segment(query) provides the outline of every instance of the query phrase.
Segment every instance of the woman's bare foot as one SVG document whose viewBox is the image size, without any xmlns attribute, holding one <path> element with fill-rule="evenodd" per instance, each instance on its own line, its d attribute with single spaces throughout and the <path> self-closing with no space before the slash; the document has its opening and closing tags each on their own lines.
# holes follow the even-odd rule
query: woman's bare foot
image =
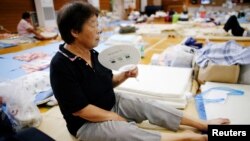
<svg viewBox="0 0 250 141">
<path fill-rule="evenodd" d="M 226 118 L 215 118 L 217 119 L 212 119 L 207 121 L 207 124 L 210 125 L 214 124 L 219 125 L 225 125 L 230 124 L 230 120 Z"/>
<path fill-rule="evenodd" d="M 183 125 L 187 125 L 195 128 L 201 131 L 207 131 L 208 129 L 208 125 L 213 124 L 221 125 L 225 125 L 230 123 L 230 120 L 226 118 L 219 118 L 213 119 L 206 121 L 202 120 L 198 118 L 194 118 L 189 115 L 188 115 L 184 113 L 183 118 L 182 116 L 181 123 L 179 124 Z"/>
<path fill-rule="evenodd" d="M 204 126 L 200 126 L 202 127 L 198 130 L 204 131 L 207 131 L 208 129 L 208 125 L 226 125 L 230 124 L 230 120 L 227 118 L 218 118 L 214 119 L 208 120 L 204 122 Z"/>
</svg>

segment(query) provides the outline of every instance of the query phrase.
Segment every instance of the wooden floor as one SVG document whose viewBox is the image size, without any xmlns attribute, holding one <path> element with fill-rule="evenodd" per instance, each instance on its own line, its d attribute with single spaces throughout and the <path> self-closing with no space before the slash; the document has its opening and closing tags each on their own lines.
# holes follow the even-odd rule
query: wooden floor
<svg viewBox="0 0 250 141">
<path fill-rule="evenodd" d="M 147 36 L 143 36 L 143 38 L 147 45 L 146 44 L 145 51 L 145 57 L 141 59 L 140 63 L 143 64 L 150 64 L 151 58 L 153 54 L 157 53 L 161 53 L 168 47 L 175 45 L 179 43 L 183 40 L 183 38 L 178 36 L 174 37 L 171 37 L 171 38 L 166 35 L 156 35 L 152 36 L 146 35 Z M 52 40 L 40 41 L 33 43 L 19 45 L 15 47 L 6 48 L 4 49 L 0 49 L 0 54 L 3 54 L 16 52 L 32 48 L 39 46 L 43 46 L 54 42 L 61 41 L 60 37 L 56 38 L 58 39 Z M 195 110 L 195 106 L 194 101 L 190 101 L 187 107 L 184 111 L 185 112 L 193 115 L 198 117 L 197 111 Z M 242 41 L 237 43 L 241 44 L 243 46 L 249 46 L 250 48 L 250 41 Z M 44 112 L 48 110 L 48 107 L 46 106 L 41 106 L 40 108 L 41 112 Z M 202 40 L 198 40 L 197 42 L 201 42 L 203 43 L 206 41 Z M 226 42 L 224 41 L 220 41 L 217 40 L 212 42 Z"/>
<path fill-rule="evenodd" d="M 156 53 L 160 53 L 168 47 L 171 46 L 175 45 L 179 43 L 183 40 L 183 38 L 179 36 L 173 37 L 175 38 L 171 37 L 171 38 L 166 35 L 152 35 L 154 36 L 148 35 L 144 35 L 143 38 L 144 40 L 147 44 L 145 50 L 145 59 L 144 57 L 141 61 L 142 64 L 146 64 L 150 63 L 150 60 L 153 54 Z M 40 46 L 42 46 L 55 42 L 61 41 L 61 39 L 59 36 L 57 39 L 51 40 L 38 41 L 33 43 L 29 43 L 21 44 L 17 46 L 13 47 L 0 49 L 0 55 L 3 54 L 16 52 L 32 48 Z M 250 47 L 250 41 L 236 41 L 241 45 L 246 47 Z M 211 41 L 214 42 L 226 42 L 223 40 L 217 40 L 215 41 Z M 205 43 L 205 40 L 197 40 L 197 42 L 200 42 Z"/>
<path fill-rule="evenodd" d="M 1 54 L 12 53 L 20 51 L 25 50 L 36 47 L 41 46 L 43 46 L 51 43 L 56 42 L 61 40 L 60 37 L 55 38 L 57 39 L 50 40 L 38 41 L 31 43 L 26 43 L 22 44 L 12 47 L 1 49 L 0 50 L 0 56 Z"/>
</svg>

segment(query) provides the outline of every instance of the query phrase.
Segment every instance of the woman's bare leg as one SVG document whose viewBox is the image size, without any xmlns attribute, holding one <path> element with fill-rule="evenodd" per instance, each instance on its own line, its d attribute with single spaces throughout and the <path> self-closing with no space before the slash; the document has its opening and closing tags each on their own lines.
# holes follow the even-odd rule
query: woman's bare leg
<svg viewBox="0 0 250 141">
<path fill-rule="evenodd" d="M 206 141 L 208 140 L 208 136 L 206 135 L 199 134 L 191 131 L 183 131 L 185 132 L 177 133 L 162 133 L 161 136 L 161 141 L 185 141 L 183 140 L 188 141 Z"/>
<path fill-rule="evenodd" d="M 209 123 L 210 124 L 215 124 L 219 125 L 228 124 L 230 123 L 230 120 L 226 118 L 219 118 L 206 121 L 201 120 L 196 118 L 191 117 L 185 114 L 184 114 L 182 119 L 181 122 L 182 125 L 187 125 L 198 129 L 199 130 L 203 131 L 207 131 Z"/>
</svg>

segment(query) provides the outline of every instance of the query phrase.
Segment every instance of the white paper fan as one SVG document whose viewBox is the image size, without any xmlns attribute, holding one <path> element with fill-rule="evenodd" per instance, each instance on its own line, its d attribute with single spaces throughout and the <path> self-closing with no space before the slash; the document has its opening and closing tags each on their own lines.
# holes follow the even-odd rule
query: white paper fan
<svg viewBox="0 0 250 141">
<path fill-rule="evenodd" d="M 138 49 L 131 45 L 125 44 L 121 44 L 117 45 L 114 45 L 106 49 L 99 53 L 98 59 L 101 64 L 106 67 L 112 70 L 127 71 L 133 69 L 139 63 L 140 59 L 140 54 Z"/>
</svg>

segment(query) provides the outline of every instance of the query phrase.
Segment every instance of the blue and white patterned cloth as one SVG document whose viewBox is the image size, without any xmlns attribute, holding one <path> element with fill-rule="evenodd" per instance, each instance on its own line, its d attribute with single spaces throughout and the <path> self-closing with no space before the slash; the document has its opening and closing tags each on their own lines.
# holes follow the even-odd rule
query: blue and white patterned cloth
<svg viewBox="0 0 250 141">
<path fill-rule="evenodd" d="M 201 49 L 197 51 L 196 62 L 200 67 L 204 68 L 210 63 L 222 65 L 233 65 L 237 64 L 242 65 L 250 64 L 250 47 L 243 47 L 235 42 L 234 40 L 230 40 L 230 41 L 222 43 L 214 43 L 210 42 L 205 46 Z"/>
</svg>

